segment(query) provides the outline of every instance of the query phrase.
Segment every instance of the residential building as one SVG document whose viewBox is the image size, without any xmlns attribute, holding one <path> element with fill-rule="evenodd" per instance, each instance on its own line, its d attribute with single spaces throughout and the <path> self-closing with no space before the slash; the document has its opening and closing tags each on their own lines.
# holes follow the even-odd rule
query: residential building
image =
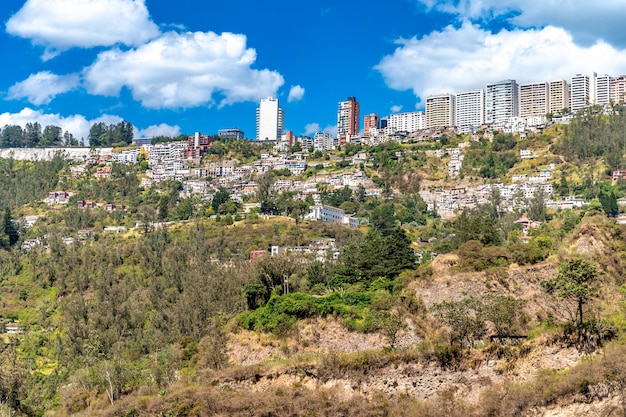
<svg viewBox="0 0 626 417">
<path fill-rule="evenodd" d="M 392 131 L 402 131 L 410 133 L 419 130 L 425 129 L 425 113 L 421 111 L 411 112 L 397 113 L 389 115 L 387 119 L 387 127 Z"/>
<path fill-rule="evenodd" d="M 626 101 L 624 97 L 626 93 L 626 75 L 619 75 L 621 76 L 611 78 L 609 88 L 610 102 L 617 104 L 618 103 L 623 103 Z"/>
<path fill-rule="evenodd" d="M 505 122 L 511 117 L 515 117 L 519 115 L 519 106 L 518 85 L 515 80 L 505 80 L 487 84 L 485 90 L 485 122 L 492 124 Z"/>
<path fill-rule="evenodd" d="M 372 113 L 364 116 L 364 127 L 363 131 L 364 135 L 375 136 L 377 132 L 379 124 L 379 117 L 377 113 Z"/>
<path fill-rule="evenodd" d="M 262 99 L 259 106 L 256 111 L 256 139 L 259 141 L 276 141 L 283 135 L 284 125 L 284 116 L 283 109 L 279 107 L 279 102 L 277 98 L 269 97 L 266 99 Z"/>
<path fill-rule="evenodd" d="M 359 118 L 360 106 L 355 97 L 350 97 L 346 101 L 338 102 L 337 123 L 337 133 L 338 137 L 344 140 L 353 136 L 359 135 Z"/>
<path fill-rule="evenodd" d="M 549 111 L 549 90 L 547 82 L 536 82 L 532 83 L 528 83 L 520 84 L 519 89 L 519 104 L 520 102 L 519 116 L 523 118 L 546 115 Z"/>
<path fill-rule="evenodd" d="M 570 111 L 575 112 L 590 105 L 590 81 L 588 76 L 580 74 L 577 74 L 571 78 L 570 89 Z"/>
<path fill-rule="evenodd" d="M 595 99 L 594 104 L 604 106 L 610 104 L 610 85 L 611 77 L 607 74 L 595 77 Z"/>
<path fill-rule="evenodd" d="M 456 95 L 456 105 L 455 114 L 456 120 L 455 124 L 460 133 L 468 133 L 472 132 L 483 124 L 485 116 L 484 111 L 484 91 L 481 89 L 476 89 L 459 92 Z"/>
<path fill-rule="evenodd" d="M 450 127 L 455 125 L 455 96 L 451 94 L 442 94 L 426 97 L 426 128 L 441 128 Z"/>
<path fill-rule="evenodd" d="M 554 80 L 549 82 L 548 114 L 549 113 L 553 115 L 562 114 L 564 109 L 568 109 L 570 105 L 570 87 L 566 80 Z"/>
<path fill-rule="evenodd" d="M 359 223 L 358 219 L 350 215 L 345 214 L 344 210 L 326 205 L 317 204 L 310 207 L 311 212 L 305 215 L 305 219 L 316 220 L 326 222 L 335 222 L 349 225 L 352 229 L 358 227 Z"/>
<path fill-rule="evenodd" d="M 317 132 L 314 136 L 313 140 L 313 144 L 314 150 L 325 151 L 335 150 L 334 142 L 334 138 L 332 135 L 325 132 Z"/>
<path fill-rule="evenodd" d="M 244 131 L 240 129 L 236 128 L 229 128 L 225 129 L 222 129 L 218 130 L 218 136 L 223 138 L 230 139 L 235 139 L 237 140 L 244 139 Z"/>
</svg>

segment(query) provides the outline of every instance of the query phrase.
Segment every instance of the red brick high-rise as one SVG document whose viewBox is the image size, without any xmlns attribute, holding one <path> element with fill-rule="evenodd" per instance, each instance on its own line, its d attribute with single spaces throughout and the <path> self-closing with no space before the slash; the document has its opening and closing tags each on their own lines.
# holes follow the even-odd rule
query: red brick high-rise
<svg viewBox="0 0 626 417">
<path fill-rule="evenodd" d="M 337 137 L 344 140 L 348 138 L 359 134 L 359 115 L 360 107 L 355 97 L 349 97 L 346 101 L 340 102 L 338 106 L 337 127 Z"/>
<path fill-rule="evenodd" d="M 379 118 L 378 114 L 374 113 L 370 113 L 372 114 L 365 115 L 364 118 L 364 135 L 370 135 L 371 129 L 373 128 L 378 129 L 379 123 Z"/>
</svg>

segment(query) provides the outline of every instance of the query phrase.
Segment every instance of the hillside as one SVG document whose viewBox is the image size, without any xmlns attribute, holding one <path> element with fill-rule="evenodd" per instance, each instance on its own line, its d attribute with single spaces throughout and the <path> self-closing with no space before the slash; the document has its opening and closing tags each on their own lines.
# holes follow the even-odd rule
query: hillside
<svg viewBox="0 0 626 417">
<path fill-rule="evenodd" d="M 223 177 L 167 179 L 146 186 L 147 164 L 68 163 L 59 154 L 50 161 L 0 160 L 0 206 L 5 214 L 0 229 L 0 320 L 5 329 L 0 346 L 0 411 L 17 415 L 79 416 L 204 415 L 291 416 L 295 415 L 526 416 L 621 415 L 626 372 L 624 303 L 626 254 L 625 229 L 619 216 L 626 185 L 609 175 L 623 160 L 602 150 L 615 148 L 621 119 L 591 113 L 568 127 L 557 126 L 526 138 L 491 132 L 445 138 L 373 145 L 349 144 L 336 152 L 309 154 L 307 170 L 297 176 L 288 169 L 266 170 L 254 158 L 263 151 L 245 142 L 220 142 L 204 162 L 207 170 L 225 161 L 248 174 L 235 180 Z M 316 203 L 339 207 L 361 223 L 358 227 L 312 220 L 304 215 Z M 605 148 L 579 146 L 577 141 L 604 140 Z M 589 132 L 606 122 L 603 139 Z"/>
</svg>

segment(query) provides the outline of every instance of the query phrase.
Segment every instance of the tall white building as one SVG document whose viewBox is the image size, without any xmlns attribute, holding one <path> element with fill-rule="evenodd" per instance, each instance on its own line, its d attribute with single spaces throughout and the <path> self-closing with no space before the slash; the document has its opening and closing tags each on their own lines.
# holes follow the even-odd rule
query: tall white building
<svg viewBox="0 0 626 417">
<path fill-rule="evenodd" d="M 519 117 L 526 118 L 546 115 L 549 111 L 549 91 L 547 82 L 536 82 L 532 83 L 524 83 L 519 85 L 519 103 L 520 101 Z"/>
<path fill-rule="evenodd" d="M 284 127 L 284 116 L 283 109 L 279 107 L 279 103 L 277 98 L 269 97 L 266 99 L 262 99 L 259 106 L 256 110 L 256 139 L 259 141 L 277 141 L 283 135 Z"/>
<path fill-rule="evenodd" d="M 549 82 L 549 113 L 555 115 L 563 113 L 563 109 L 568 109 L 570 106 L 570 87 L 566 80 L 554 80 Z"/>
<path fill-rule="evenodd" d="M 334 142 L 334 138 L 331 134 L 324 132 L 316 132 L 313 139 L 313 144 L 314 150 L 325 151 L 335 150 Z"/>
<path fill-rule="evenodd" d="M 571 78 L 570 89 L 570 111 L 575 112 L 586 107 L 591 103 L 590 98 L 590 81 L 588 76 L 580 74 L 577 74 Z"/>
<path fill-rule="evenodd" d="M 597 76 L 595 79 L 595 100 L 594 104 L 603 106 L 610 103 L 610 89 L 611 77 L 606 74 L 601 76 Z"/>
<path fill-rule="evenodd" d="M 455 125 L 455 96 L 451 94 L 442 94 L 426 97 L 426 128 L 438 128 L 451 127 Z"/>
<path fill-rule="evenodd" d="M 455 115 L 456 119 L 455 124 L 459 133 L 468 133 L 472 132 L 483 124 L 485 116 L 484 111 L 484 90 L 479 89 L 458 92 L 456 95 L 456 104 Z"/>
<path fill-rule="evenodd" d="M 519 116 L 519 108 L 518 85 L 515 80 L 504 80 L 502 81 L 487 84 L 485 90 L 485 122 L 491 124 L 507 122 L 509 118 Z"/>
<path fill-rule="evenodd" d="M 425 113 L 421 111 L 411 112 L 397 113 L 389 115 L 387 119 L 387 126 L 388 130 L 395 132 L 399 131 L 412 132 L 425 129 Z"/>
</svg>

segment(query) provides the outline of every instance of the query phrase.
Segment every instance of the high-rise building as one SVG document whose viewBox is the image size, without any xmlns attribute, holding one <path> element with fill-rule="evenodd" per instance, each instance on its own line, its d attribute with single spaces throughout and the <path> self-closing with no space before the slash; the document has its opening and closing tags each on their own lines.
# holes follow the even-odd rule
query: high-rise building
<svg viewBox="0 0 626 417">
<path fill-rule="evenodd" d="M 387 123 L 387 127 L 393 132 L 402 131 L 410 133 L 415 131 L 425 129 L 425 113 L 421 111 L 416 111 L 414 112 L 395 113 L 388 116 Z"/>
<path fill-rule="evenodd" d="M 502 81 L 487 84 L 485 90 L 485 122 L 490 124 L 506 122 L 509 118 L 519 116 L 519 106 L 518 85 L 515 80 L 504 80 Z"/>
<path fill-rule="evenodd" d="M 594 104 L 600 105 L 602 106 L 610 104 L 610 83 L 611 77 L 606 74 L 604 75 L 595 77 L 595 99 Z"/>
<path fill-rule="evenodd" d="M 536 82 L 534 83 L 524 83 L 519 85 L 519 116 L 525 118 L 546 115 L 549 111 L 549 90 L 547 82 Z"/>
<path fill-rule="evenodd" d="M 590 105 L 590 82 L 589 77 L 585 75 L 578 74 L 571 78 L 570 89 L 570 110 L 573 112 L 577 112 L 577 111 Z"/>
<path fill-rule="evenodd" d="M 570 93 L 569 89 L 569 85 L 566 80 L 554 80 L 549 82 L 549 105 L 548 112 L 554 115 L 563 113 L 563 109 L 568 109 L 570 105 L 570 99 L 569 97 Z"/>
<path fill-rule="evenodd" d="M 355 97 L 350 97 L 345 101 L 339 102 L 337 116 L 337 135 L 341 138 L 348 138 L 359 134 L 359 115 L 360 107 Z"/>
<path fill-rule="evenodd" d="M 335 150 L 334 143 L 334 139 L 332 135 L 328 133 L 324 132 L 318 132 L 314 134 L 313 142 L 314 150 L 325 151 Z"/>
<path fill-rule="evenodd" d="M 375 135 L 379 125 L 379 118 L 378 114 L 374 113 L 370 113 L 372 114 L 365 115 L 364 118 L 364 135 L 368 135 L 372 136 Z"/>
<path fill-rule="evenodd" d="M 259 106 L 256 110 L 256 139 L 259 141 L 276 141 L 282 137 L 284 128 L 284 116 L 283 109 L 279 107 L 279 103 L 277 98 L 269 97 L 266 99 L 262 99 Z"/>
<path fill-rule="evenodd" d="M 626 87 L 626 75 L 621 75 L 617 77 L 612 77 L 610 80 L 610 84 L 609 88 L 610 92 L 610 101 L 615 104 L 621 103 L 625 103 Z"/>
<path fill-rule="evenodd" d="M 441 94 L 427 97 L 426 100 L 426 128 L 442 128 L 455 126 L 455 96 L 451 94 Z"/>
<path fill-rule="evenodd" d="M 481 89 L 477 89 L 458 92 L 456 95 L 456 107 L 455 112 L 456 120 L 455 125 L 460 133 L 469 133 L 473 131 L 484 123 L 484 91 Z"/>
</svg>

